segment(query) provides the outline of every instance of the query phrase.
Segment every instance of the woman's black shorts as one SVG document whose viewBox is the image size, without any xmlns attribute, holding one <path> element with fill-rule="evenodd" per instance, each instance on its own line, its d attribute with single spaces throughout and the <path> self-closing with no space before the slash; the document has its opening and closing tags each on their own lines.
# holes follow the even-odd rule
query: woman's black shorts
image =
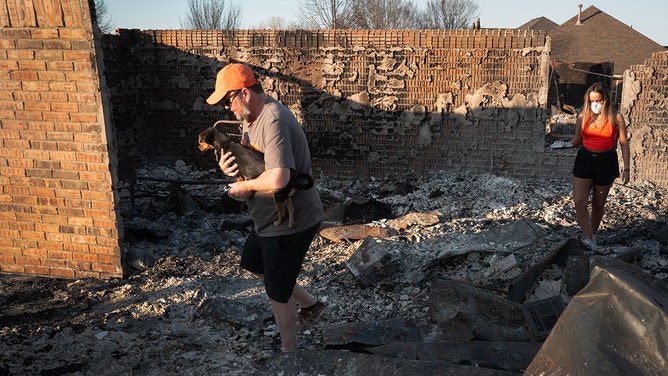
<svg viewBox="0 0 668 376">
<path fill-rule="evenodd" d="M 586 179 L 593 179 L 595 185 L 602 186 L 607 186 L 612 184 L 616 178 L 620 177 L 618 155 L 615 148 L 607 151 L 599 153 L 595 153 L 581 146 L 578 152 L 574 163 L 573 174 L 576 177 Z"/>
<path fill-rule="evenodd" d="M 291 295 L 301 269 L 303 261 L 312 241 L 320 226 L 319 223 L 312 227 L 297 234 L 268 237 L 260 237 L 253 229 L 246 240 L 243 248 L 240 265 L 244 269 L 256 274 L 264 275 L 265 290 L 270 299 L 282 303 L 287 303 Z"/>
</svg>

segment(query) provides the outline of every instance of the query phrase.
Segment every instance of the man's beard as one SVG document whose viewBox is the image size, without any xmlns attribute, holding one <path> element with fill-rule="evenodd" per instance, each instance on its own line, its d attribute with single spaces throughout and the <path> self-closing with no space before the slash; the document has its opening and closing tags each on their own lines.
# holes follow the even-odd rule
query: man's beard
<svg viewBox="0 0 668 376">
<path fill-rule="evenodd" d="M 250 123 L 251 117 L 251 112 L 247 105 L 245 103 L 241 102 L 239 104 L 240 108 L 241 106 L 241 111 L 237 112 L 235 112 L 235 116 L 236 116 L 238 120 L 243 121 Z"/>
</svg>

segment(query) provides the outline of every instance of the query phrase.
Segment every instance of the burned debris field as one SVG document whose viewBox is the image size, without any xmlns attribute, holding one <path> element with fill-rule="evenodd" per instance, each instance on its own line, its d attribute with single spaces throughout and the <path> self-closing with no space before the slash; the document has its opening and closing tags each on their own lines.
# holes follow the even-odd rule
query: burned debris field
<svg viewBox="0 0 668 376">
<path fill-rule="evenodd" d="M 188 180 L 190 184 L 172 184 L 139 178 L 132 192 L 126 186 L 120 190 L 129 276 L 121 280 L 71 280 L 12 275 L 0 275 L 0 375 L 133 375 L 372 374 L 449 374 L 508 375 L 553 368 L 546 341 L 554 325 L 561 325 L 580 290 L 590 288 L 596 272 L 618 270 L 623 263 L 626 278 L 647 284 L 659 291 L 654 299 L 665 299 L 665 282 L 668 277 L 668 245 L 666 241 L 667 191 L 648 182 L 613 186 L 598 239 L 599 249 L 593 253 L 581 248 L 568 179 L 518 179 L 470 172 L 434 171 L 429 176 L 403 175 L 389 180 L 343 181 L 320 175 L 316 180 L 328 217 L 307 256 L 300 281 L 328 306 L 322 319 L 299 334 L 299 353 L 281 355 L 278 331 L 269 319 L 271 308 L 261 283 L 238 268 L 239 252 L 251 223 L 239 202 L 226 200 L 221 192 L 224 184 L 195 184 L 226 179 L 217 171 L 196 171 L 181 162 L 174 167 L 147 167 L 137 171 L 138 176 Z M 652 374 L 662 357 L 637 360 L 628 367 Z M 648 336 L 664 336 L 648 321 Z M 630 296 L 624 304 L 638 304 Z"/>
</svg>

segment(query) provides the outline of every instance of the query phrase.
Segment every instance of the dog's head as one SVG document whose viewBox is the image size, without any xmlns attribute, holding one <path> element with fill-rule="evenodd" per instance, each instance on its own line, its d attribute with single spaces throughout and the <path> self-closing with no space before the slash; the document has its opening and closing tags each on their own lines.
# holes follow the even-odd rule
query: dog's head
<svg viewBox="0 0 668 376">
<path fill-rule="evenodd" d="M 230 136 L 223 132 L 218 130 L 214 127 L 210 127 L 201 132 L 198 137 L 199 148 L 201 151 L 212 150 L 219 150 L 231 141 Z"/>
</svg>

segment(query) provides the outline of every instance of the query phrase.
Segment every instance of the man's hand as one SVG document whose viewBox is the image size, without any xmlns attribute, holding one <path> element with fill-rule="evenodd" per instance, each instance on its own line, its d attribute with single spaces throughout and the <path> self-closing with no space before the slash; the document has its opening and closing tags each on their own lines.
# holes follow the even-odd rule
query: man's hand
<svg viewBox="0 0 668 376">
<path fill-rule="evenodd" d="M 248 185 L 249 181 L 241 181 L 229 184 L 228 195 L 238 200 L 245 200 L 253 196 L 255 191 L 249 189 Z"/>
<path fill-rule="evenodd" d="M 227 152 L 222 155 L 219 162 L 219 165 L 222 171 L 227 175 L 233 177 L 239 175 L 238 166 L 235 162 L 236 158 L 232 154 L 231 152 Z"/>
</svg>

